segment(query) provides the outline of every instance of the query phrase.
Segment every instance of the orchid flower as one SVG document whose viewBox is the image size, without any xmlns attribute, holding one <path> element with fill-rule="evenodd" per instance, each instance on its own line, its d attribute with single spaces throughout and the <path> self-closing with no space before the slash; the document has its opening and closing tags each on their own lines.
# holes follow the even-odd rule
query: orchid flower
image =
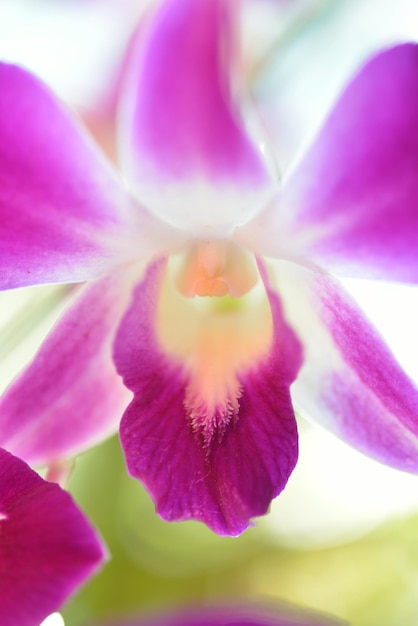
<svg viewBox="0 0 418 626">
<path fill-rule="evenodd" d="M 346 622 L 315 612 L 297 609 L 288 605 L 284 606 L 235 605 L 228 605 L 185 609 L 168 614 L 140 619 L 134 621 L 113 623 L 108 626 L 343 626 Z"/>
<path fill-rule="evenodd" d="M 164 520 L 200 519 L 219 534 L 238 535 L 283 489 L 297 459 L 297 431 L 293 406 L 370 456 L 395 467 L 414 472 L 418 470 L 418 392 L 371 325 L 331 273 L 418 282 L 418 46 L 406 43 L 381 52 L 369 61 L 348 85 L 310 149 L 279 186 L 241 91 L 236 31 L 240 3 L 221 0 L 164 0 L 154 6 L 142 28 L 119 99 L 119 123 L 122 181 L 71 116 L 39 80 L 17 66 L 0 65 L 0 284 L 3 289 L 43 283 L 85 281 L 75 301 L 46 339 L 34 360 L 6 392 L 0 404 L 0 444 L 32 464 L 50 464 L 80 452 L 117 430 L 121 414 L 120 435 L 130 473 L 145 484 Z"/>
<path fill-rule="evenodd" d="M 0 621 L 3 626 L 34 626 L 60 607 L 70 594 L 97 570 L 104 558 L 104 549 L 94 531 L 68 494 L 56 484 L 45 481 L 21 460 L 0 449 L 0 528 L 1 536 L 0 559 L 1 574 L 0 595 Z"/>
</svg>

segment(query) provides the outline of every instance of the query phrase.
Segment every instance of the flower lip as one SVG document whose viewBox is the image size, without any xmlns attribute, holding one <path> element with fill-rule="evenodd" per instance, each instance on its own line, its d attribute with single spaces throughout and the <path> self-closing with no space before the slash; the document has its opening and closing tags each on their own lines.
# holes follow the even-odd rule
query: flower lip
<svg viewBox="0 0 418 626">
<path fill-rule="evenodd" d="M 153 496 L 159 514 L 166 520 L 196 519 L 202 521 L 221 535 L 239 535 L 251 522 L 251 518 L 265 513 L 271 501 L 284 487 L 297 459 L 297 436 L 289 389 L 301 364 L 302 354 L 299 342 L 284 318 L 279 298 L 271 291 L 264 270 L 260 265 L 260 280 L 248 294 L 239 298 L 188 298 L 183 296 L 172 282 L 165 259 L 161 258 L 150 266 L 143 280 L 135 290 L 131 304 L 119 327 L 114 346 L 114 360 L 125 384 L 135 395 L 121 422 L 121 439 L 131 475 L 142 480 Z M 231 350 L 223 346 L 223 338 L 234 343 Z"/>
</svg>

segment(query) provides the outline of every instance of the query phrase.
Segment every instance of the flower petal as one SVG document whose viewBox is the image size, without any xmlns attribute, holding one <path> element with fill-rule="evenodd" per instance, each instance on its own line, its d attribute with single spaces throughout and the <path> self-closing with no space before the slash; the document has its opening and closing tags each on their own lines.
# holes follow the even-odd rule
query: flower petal
<svg viewBox="0 0 418 626">
<path fill-rule="evenodd" d="M 226 3 L 221 0 L 164 0 L 139 31 L 138 43 L 131 60 L 130 74 L 121 119 L 122 160 L 128 176 L 138 191 L 138 196 L 173 225 L 190 229 L 207 225 L 229 227 L 242 222 L 255 212 L 270 186 L 270 179 L 259 151 L 246 133 L 232 82 L 236 51 L 232 32 L 238 21 L 238 3 Z"/>
<path fill-rule="evenodd" d="M 134 398 L 124 415 L 121 426 L 121 437 L 130 473 L 144 482 L 155 499 L 158 513 L 166 520 L 198 519 L 221 535 L 237 535 L 247 528 L 252 517 L 265 514 L 271 501 L 284 487 L 297 459 L 297 436 L 295 420 L 290 400 L 289 387 L 301 362 L 300 346 L 294 334 L 283 320 L 280 302 L 274 294 L 268 293 L 274 325 L 274 333 L 266 355 L 238 374 L 240 393 L 225 404 L 225 411 L 221 418 L 205 406 L 194 403 L 194 413 L 190 412 L 190 376 L 185 365 L 164 351 L 156 332 L 159 296 L 165 273 L 164 265 L 161 261 L 150 268 L 144 281 L 137 287 L 133 301 L 121 324 L 115 343 L 115 363 L 126 384 L 134 393 Z M 201 423 L 210 418 L 212 421 L 210 437 Z M 205 366 L 210 370 L 213 360 Z"/>
<path fill-rule="evenodd" d="M 343 626 L 343 622 L 325 615 L 301 609 L 290 604 L 273 604 L 265 606 L 259 606 L 254 604 L 232 605 L 221 606 L 205 606 L 186 609 L 182 611 L 177 610 L 169 614 L 126 622 L 114 624 L 114 626 L 339 626 Z"/>
<path fill-rule="evenodd" d="M 49 464 L 71 456 L 100 441 L 116 431 L 123 411 L 129 401 L 130 395 L 122 384 L 115 370 L 112 359 L 112 341 L 119 321 L 128 303 L 132 284 L 129 280 L 129 274 L 123 276 L 115 275 L 83 288 L 75 303 L 67 310 L 44 342 L 34 360 L 9 388 L 0 401 L 0 442 L 2 446 L 34 465 Z"/>
<path fill-rule="evenodd" d="M 44 85 L 28 72 L 16 66 L 0 63 L 0 288 L 4 289 L 38 283 L 82 281 L 100 276 L 129 253 L 132 227 L 131 203 L 121 184 L 88 137 Z M 141 210 L 136 207 L 138 220 Z"/>
<path fill-rule="evenodd" d="M 329 429 L 357 449 L 384 463 L 405 471 L 418 472 L 418 389 L 403 371 L 379 335 L 341 286 L 329 277 L 312 273 L 287 263 L 281 263 L 277 277 L 285 305 L 286 315 L 305 347 L 305 362 L 291 391 L 296 410 Z"/>
<path fill-rule="evenodd" d="M 50 614 L 58 609 L 71 593 L 98 569 L 105 556 L 104 548 L 89 523 L 76 506 L 70 496 L 57 485 L 43 480 L 21 460 L 0 449 L 0 523 L 1 537 L 0 552 L 1 574 L 0 601 L 0 621 L 3 626 L 32 626 L 39 623 Z"/>
<path fill-rule="evenodd" d="M 345 90 L 315 141 L 284 186 L 283 194 L 274 210 L 264 216 L 259 225 L 261 248 L 267 253 L 284 258 L 301 258 L 311 264 L 315 263 L 341 275 L 418 282 L 418 44 L 403 44 L 380 53 L 367 63 Z"/>
</svg>

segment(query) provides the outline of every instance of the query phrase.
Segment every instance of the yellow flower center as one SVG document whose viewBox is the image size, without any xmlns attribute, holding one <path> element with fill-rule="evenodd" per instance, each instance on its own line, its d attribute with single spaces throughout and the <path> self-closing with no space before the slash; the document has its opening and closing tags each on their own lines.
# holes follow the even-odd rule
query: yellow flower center
<svg viewBox="0 0 418 626">
<path fill-rule="evenodd" d="M 184 405 L 193 430 L 203 437 L 205 446 L 209 445 L 215 433 L 221 438 L 229 421 L 238 417 L 240 397 L 242 393 L 240 375 L 256 365 L 269 351 L 273 333 L 272 318 L 268 299 L 253 255 L 230 242 L 205 242 L 196 244 L 184 253 L 170 258 L 162 288 L 158 308 L 157 335 L 163 350 L 182 365 L 187 380 Z"/>
</svg>

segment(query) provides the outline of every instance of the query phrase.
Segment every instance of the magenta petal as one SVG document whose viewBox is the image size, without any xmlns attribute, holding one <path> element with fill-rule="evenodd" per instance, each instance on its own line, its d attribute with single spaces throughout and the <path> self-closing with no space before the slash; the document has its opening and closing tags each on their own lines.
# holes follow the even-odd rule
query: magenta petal
<svg viewBox="0 0 418 626">
<path fill-rule="evenodd" d="M 0 597 L 0 621 L 3 626 L 34 626 L 58 609 L 71 593 L 96 571 L 104 558 L 104 548 L 89 523 L 76 506 L 70 496 L 56 484 L 44 481 L 21 460 L 0 449 L 0 570 L 1 574 Z"/>
<path fill-rule="evenodd" d="M 196 204 L 195 197 L 186 210 L 174 206 L 178 193 L 182 195 L 180 204 L 188 201 L 190 185 L 194 186 L 194 193 L 198 195 L 204 185 L 232 190 L 236 207 L 229 206 L 229 219 L 243 221 L 239 212 L 244 210 L 246 192 L 264 193 L 264 187 L 269 181 L 261 156 L 246 133 L 233 92 L 232 75 L 237 60 L 233 30 L 239 18 L 237 5 L 219 0 L 164 0 L 140 31 L 138 44 L 131 60 L 130 75 L 121 120 L 123 159 L 130 179 L 137 188 L 139 195 L 176 225 L 190 226 L 196 212 L 202 215 L 204 201 Z M 221 211 L 212 203 L 211 209 L 207 209 L 211 225 L 221 217 Z M 206 213 L 199 224 L 206 225 Z M 224 204 L 231 203 L 231 198 L 224 198 Z M 227 207 L 222 210 L 225 222 Z"/>
<path fill-rule="evenodd" d="M 127 249 L 127 242 L 122 246 L 123 237 L 127 239 L 130 231 L 127 224 L 130 201 L 119 182 L 94 145 L 71 118 L 67 111 L 40 81 L 19 67 L 0 63 L 0 288 L 4 289 L 38 283 L 82 281 L 99 276 L 109 270 Z"/>
<path fill-rule="evenodd" d="M 381 53 L 368 62 L 345 90 L 316 140 L 285 186 L 282 202 L 277 212 L 287 220 L 295 246 L 294 253 L 298 242 L 302 242 L 302 253 L 306 258 L 342 275 L 402 280 L 416 283 L 418 279 L 418 44 L 403 44 Z M 277 225 L 275 231 L 276 245 L 284 226 Z"/>
<path fill-rule="evenodd" d="M 235 605 L 231 604 L 223 606 L 207 606 L 185 609 L 181 611 L 177 610 L 169 614 L 126 622 L 119 622 L 112 626 L 339 626 L 343 626 L 343 622 L 325 615 L 301 609 L 288 604 L 279 604 L 262 606 L 247 604 Z"/>
<path fill-rule="evenodd" d="M 242 389 L 237 416 L 227 424 L 221 435 L 215 435 L 207 447 L 194 429 L 185 409 L 187 373 L 164 352 L 157 341 L 155 325 L 158 297 L 165 266 L 161 262 L 150 268 L 146 277 L 136 290 L 133 301 L 120 326 L 115 345 L 115 362 L 126 384 L 134 393 L 134 399 L 125 413 L 121 425 L 121 437 L 130 473 L 144 482 L 155 499 L 158 512 L 166 520 L 196 519 L 204 522 L 217 533 L 224 535 L 237 535 L 247 528 L 252 517 L 266 513 L 270 502 L 284 487 L 297 459 L 297 432 L 289 391 L 301 361 L 300 344 L 283 319 L 280 302 L 274 294 L 269 295 L 275 330 L 273 344 L 267 356 L 239 377 Z"/>
<path fill-rule="evenodd" d="M 305 345 L 305 363 L 291 390 L 297 411 L 321 424 L 364 453 L 384 463 L 405 471 L 418 472 L 418 389 L 401 368 L 377 332 L 344 290 L 329 277 L 318 275 L 314 276 L 300 270 L 292 273 L 288 267 L 279 278 L 282 289 L 286 291 L 286 279 L 291 285 L 292 293 L 284 297 L 287 302 L 287 314 Z M 302 316 L 301 311 L 308 311 Z"/>
<path fill-rule="evenodd" d="M 73 305 L 69 308 L 44 342 L 34 360 L 9 388 L 0 402 L 0 445 L 34 465 L 44 465 L 74 455 L 117 431 L 121 415 L 130 398 L 114 368 L 111 348 L 115 331 L 129 299 L 131 284 L 127 277 L 114 276 L 85 287 Z"/>
</svg>

